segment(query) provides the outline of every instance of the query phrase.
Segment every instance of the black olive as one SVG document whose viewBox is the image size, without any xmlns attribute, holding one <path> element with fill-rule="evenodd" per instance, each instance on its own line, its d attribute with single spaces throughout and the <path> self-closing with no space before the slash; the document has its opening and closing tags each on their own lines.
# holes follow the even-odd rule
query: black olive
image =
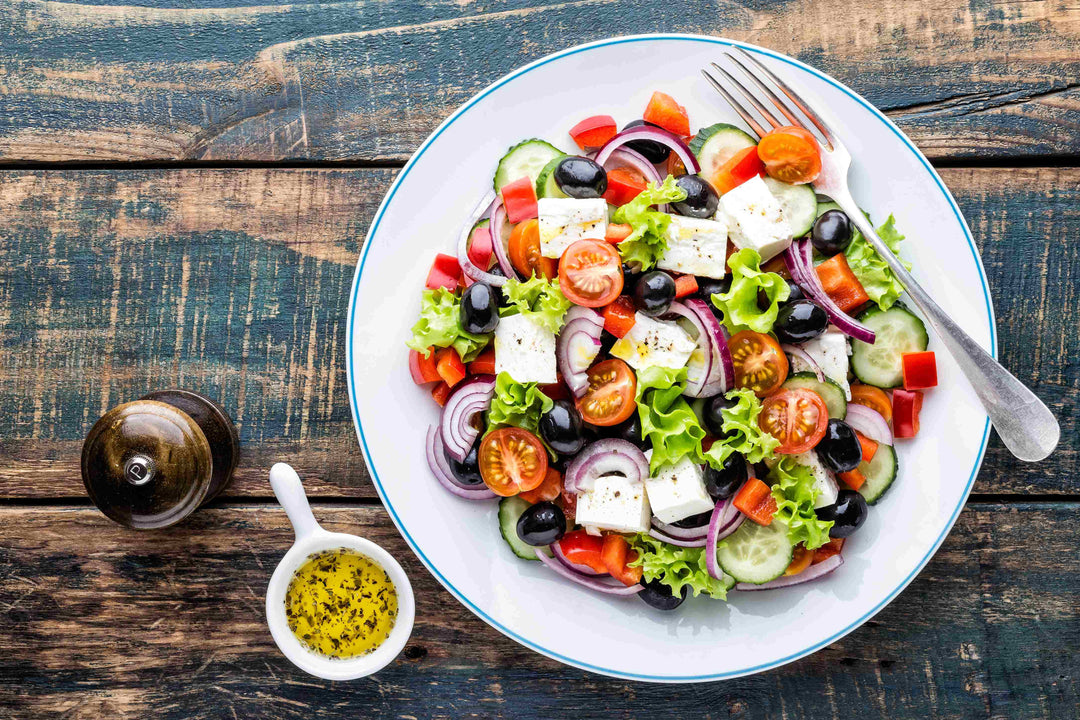
<svg viewBox="0 0 1080 720">
<path fill-rule="evenodd" d="M 610 351 L 615 342 L 617 342 L 618 338 L 606 330 L 602 330 L 601 337 L 601 342 L 600 355 L 602 356 L 610 353 Z"/>
<path fill-rule="evenodd" d="M 713 435 L 721 437 L 725 434 L 722 427 L 724 420 L 721 411 L 733 407 L 737 401 L 727 399 L 722 393 L 706 400 L 703 407 L 703 421 L 706 429 Z"/>
<path fill-rule="evenodd" d="M 638 597 L 651 607 L 663 611 L 673 611 L 682 604 L 689 594 L 689 585 L 683 585 L 680 596 L 675 596 L 669 586 L 665 585 L 658 579 L 650 581 L 642 581 L 643 589 L 638 593 Z"/>
<path fill-rule="evenodd" d="M 637 276 L 641 273 L 641 269 L 636 263 L 633 265 L 627 263 L 623 263 L 622 267 L 624 279 L 629 279 L 633 276 Z"/>
<path fill-rule="evenodd" d="M 529 545 L 539 547 L 546 546 L 561 539 L 566 530 L 566 518 L 561 508 L 553 502 L 545 501 L 529 506 L 519 518 L 516 525 L 517 534 L 521 541 Z"/>
<path fill-rule="evenodd" d="M 821 307 L 806 299 L 784 303 L 780 308 L 773 329 L 781 343 L 802 343 L 821 335 L 826 329 L 829 323 L 828 315 Z"/>
<path fill-rule="evenodd" d="M 635 411 L 628 419 L 611 428 L 611 432 L 608 437 L 614 437 L 625 440 L 644 450 L 651 449 L 651 444 L 643 439 L 642 434 L 642 429 L 639 414 Z"/>
<path fill-rule="evenodd" d="M 706 464 L 704 478 L 706 490 L 714 501 L 724 500 L 733 496 L 748 478 L 745 459 L 740 453 L 733 453 L 725 459 L 722 469 L 717 470 Z"/>
<path fill-rule="evenodd" d="M 608 182 L 605 169 L 591 159 L 577 156 L 565 158 L 559 162 L 554 171 L 554 179 L 559 188 L 569 197 L 583 199 L 601 197 L 607 189 Z"/>
<path fill-rule="evenodd" d="M 677 521 L 671 524 L 672 526 L 685 529 L 698 528 L 707 525 L 710 521 L 712 513 L 710 510 L 706 512 L 690 516 Z"/>
<path fill-rule="evenodd" d="M 654 164 L 664 163 L 668 158 L 670 153 L 670 148 L 664 144 L 651 140 L 636 140 L 626 143 L 626 146 L 642 155 L 648 160 Z M 630 122 L 623 128 L 624 130 L 635 127 L 646 125 L 654 127 L 659 127 L 652 123 L 648 123 L 643 120 L 635 120 Z"/>
<path fill-rule="evenodd" d="M 786 302 L 791 302 L 803 299 L 805 295 L 801 287 L 793 281 L 789 279 L 785 281 L 787 282 L 789 289 L 789 295 Z"/>
<path fill-rule="evenodd" d="M 494 331 L 499 322 L 498 305 L 498 296 L 494 291 L 491 285 L 483 282 L 476 282 L 465 290 L 462 296 L 460 310 L 460 325 L 467 332 L 475 334 L 485 334 Z"/>
<path fill-rule="evenodd" d="M 682 175 L 676 179 L 676 185 L 687 192 L 687 199 L 671 204 L 675 211 L 684 216 L 702 219 L 711 219 L 716 212 L 719 200 L 717 193 L 710 184 L 698 175 Z"/>
<path fill-rule="evenodd" d="M 868 515 L 868 506 L 862 495 L 856 491 L 848 489 L 843 489 L 838 492 L 837 500 L 834 504 L 820 508 L 815 511 L 818 518 L 823 521 L 833 521 L 834 524 L 830 531 L 830 537 L 846 538 L 855 532 L 865 521 Z"/>
<path fill-rule="evenodd" d="M 814 247 L 819 253 L 828 256 L 832 256 L 846 250 L 852 239 L 852 225 L 850 219 L 843 211 L 834 209 L 825 212 L 815 221 L 811 233 L 811 240 Z"/>
<path fill-rule="evenodd" d="M 575 454 L 581 450 L 585 443 L 582 418 L 574 403 L 567 400 L 555 400 L 552 409 L 541 416 L 538 424 L 541 437 L 545 440 L 552 449 L 559 453 L 568 454 Z"/>
<path fill-rule="evenodd" d="M 447 451 L 445 454 L 452 473 L 457 480 L 466 485 L 478 485 L 483 482 L 478 463 L 478 450 L 482 437 L 478 437 L 476 441 L 463 461 L 459 461 L 452 456 Z"/>
<path fill-rule="evenodd" d="M 829 419 L 824 436 L 815 447 L 818 457 L 825 466 L 834 472 L 847 472 L 856 468 L 862 460 L 862 447 L 853 429 L 845 422 L 835 419 Z"/>
<path fill-rule="evenodd" d="M 644 314 L 653 317 L 661 316 L 668 311 L 675 298 L 676 290 L 675 283 L 671 276 L 662 271 L 650 271 L 641 276 L 634 288 L 633 296 L 636 308 Z"/>
</svg>

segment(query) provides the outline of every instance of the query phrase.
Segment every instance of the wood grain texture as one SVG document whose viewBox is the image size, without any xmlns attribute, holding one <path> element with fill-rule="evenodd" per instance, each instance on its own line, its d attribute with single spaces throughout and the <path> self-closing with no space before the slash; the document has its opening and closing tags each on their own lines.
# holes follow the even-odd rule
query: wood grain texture
<svg viewBox="0 0 1080 720">
<path fill-rule="evenodd" d="M 79 447 L 90 426 L 109 407 L 169 385 L 184 386 L 218 399 L 237 420 L 244 455 L 228 496 L 270 496 L 265 474 L 272 463 L 285 458 L 295 464 L 316 495 L 374 496 L 353 432 L 346 395 L 344 321 L 355 260 L 375 207 L 394 175 L 394 170 L 243 170 L 5 172 L 0 178 L 0 348 L 0 498 L 84 498 L 78 467 Z M 1080 258 L 1069 242 L 1080 233 L 1080 169 L 954 170 L 943 172 L 978 240 L 995 299 L 1003 361 L 1048 402 L 1062 423 L 1062 443 L 1050 461 L 1032 466 L 1015 461 L 995 438 L 975 490 L 982 493 L 1068 493 L 1080 490 L 1080 368 L 1077 364 Z"/>
<path fill-rule="evenodd" d="M 1077 156 L 1080 146 L 1080 6 L 1048 0 L 863 0 L 788 0 L 781 2 L 722 0 L 564 0 L 435 0 L 418 4 L 356 0 L 321 3 L 257 4 L 249 0 L 141 0 L 137 5 L 108 0 L 81 3 L 38 0 L 0 2 L 0 162 L 171 160 L 404 160 L 449 111 L 498 77 L 549 52 L 606 37 L 648 32 L 686 32 L 728 36 L 786 52 L 845 81 L 891 115 L 932 158 Z"/>
<path fill-rule="evenodd" d="M 119 528 L 92 509 L 8 508 L 0 532 L 0 710 L 4 715 L 109 718 L 350 717 L 633 718 L 651 707 L 672 718 L 995 718 L 1004 719 L 1076 717 L 1079 712 L 1080 583 L 1075 562 L 1077 504 L 968 506 L 940 552 L 915 582 L 871 622 L 825 650 L 777 670 L 713 685 L 663 686 L 626 683 L 567 668 L 517 645 L 471 615 L 417 563 L 381 509 L 316 507 L 316 514 L 330 529 L 367 535 L 398 556 L 410 574 L 418 599 L 416 630 L 403 655 L 375 678 L 348 683 L 329 683 L 302 674 L 277 653 L 264 623 L 264 592 L 271 572 L 293 539 L 283 512 L 273 507 L 233 507 L 203 510 L 178 527 L 163 532 L 135 533 Z"/>
</svg>

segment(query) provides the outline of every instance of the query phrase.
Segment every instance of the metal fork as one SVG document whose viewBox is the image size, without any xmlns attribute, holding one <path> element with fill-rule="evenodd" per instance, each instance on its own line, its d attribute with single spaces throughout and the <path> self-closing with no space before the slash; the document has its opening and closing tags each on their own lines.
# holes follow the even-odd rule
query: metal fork
<svg viewBox="0 0 1080 720">
<path fill-rule="evenodd" d="M 1060 428 L 1052 413 L 1029 389 L 997 362 L 954 322 L 918 283 L 883 241 L 858 207 L 849 190 L 847 179 L 852 157 L 833 128 L 787 83 L 741 48 L 733 46 L 725 55 L 751 82 L 772 107 L 771 111 L 762 100 L 730 73 L 715 63 L 710 64 L 746 101 L 741 103 L 708 70 L 702 69 L 703 75 L 760 138 L 773 128 L 788 126 L 802 127 L 817 137 L 822 150 L 822 172 L 811 185 L 817 192 L 828 196 L 841 207 L 899 279 L 959 365 L 978 395 L 1002 441 L 1015 456 L 1024 461 L 1041 461 L 1055 449 L 1060 436 Z M 791 102 L 790 106 L 774 92 L 767 80 Z M 810 127 L 797 116 L 792 106 L 809 119 Z M 759 123 L 754 110 L 766 124 Z"/>
</svg>

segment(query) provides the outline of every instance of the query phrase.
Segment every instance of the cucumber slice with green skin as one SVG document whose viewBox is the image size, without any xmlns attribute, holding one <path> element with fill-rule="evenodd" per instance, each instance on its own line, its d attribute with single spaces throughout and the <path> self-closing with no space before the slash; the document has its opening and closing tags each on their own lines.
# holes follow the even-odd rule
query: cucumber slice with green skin
<svg viewBox="0 0 1080 720">
<path fill-rule="evenodd" d="M 552 160 L 567 156 L 562 151 L 544 140 L 536 139 L 528 139 L 510 148 L 499 162 L 493 181 L 494 190 L 499 193 L 505 185 L 527 176 L 535 184 L 541 172 Z"/>
<path fill-rule="evenodd" d="M 503 498 L 500 502 L 498 514 L 500 530 L 503 538 L 517 557 L 525 560 L 538 561 L 535 553 L 536 548 L 522 541 L 517 534 L 516 524 L 521 515 L 531 504 L 517 496 Z"/>
<path fill-rule="evenodd" d="M 474 231 L 479 228 L 486 227 L 490 224 L 489 218 L 483 218 L 475 223 L 470 232 L 470 233 Z"/>
<path fill-rule="evenodd" d="M 782 386 L 786 389 L 794 389 L 803 388 L 811 390 L 818 394 L 825 402 L 830 418 L 842 420 L 846 417 L 847 402 L 845 392 L 835 381 L 826 377 L 824 382 L 818 380 L 816 374 L 812 372 L 799 372 L 789 376 Z"/>
<path fill-rule="evenodd" d="M 765 177 L 764 181 L 771 193 L 777 200 L 782 208 L 784 217 L 791 228 L 793 237 L 801 237 L 810 232 L 818 215 L 818 204 L 816 194 L 810 185 L 794 185 L 781 182 L 770 177 Z"/>
<path fill-rule="evenodd" d="M 874 306 L 860 315 L 857 320 L 876 333 L 876 339 L 873 345 L 857 340 L 852 340 L 851 370 L 861 382 L 881 388 L 892 388 L 902 385 L 902 354 L 926 351 L 928 344 L 928 335 L 924 323 L 899 302 L 887 311 Z"/>
<path fill-rule="evenodd" d="M 701 166 L 700 175 L 707 179 L 711 178 L 718 168 L 728 161 L 740 150 L 757 145 L 756 141 L 742 129 L 726 123 L 718 123 L 700 130 L 688 146 L 697 157 Z"/>
<path fill-rule="evenodd" d="M 561 189 L 556 182 L 554 176 L 554 171 L 563 158 L 559 157 L 552 160 L 545 166 L 538 176 L 536 182 L 536 192 L 537 198 L 565 198 L 569 197 Z"/>
<path fill-rule="evenodd" d="M 762 584 L 782 576 L 792 561 L 794 547 L 788 538 L 788 527 L 782 522 L 775 520 L 768 526 L 762 526 L 751 520 L 745 520 L 736 532 L 727 538 L 718 549 L 718 560 L 724 571 L 738 582 Z"/>
<path fill-rule="evenodd" d="M 859 491 L 870 505 L 876 504 L 884 494 L 892 485 L 898 474 L 898 459 L 894 447 L 880 444 L 871 462 L 861 462 L 858 468 L 864 475 L 865 481 Z"/>
</svg>

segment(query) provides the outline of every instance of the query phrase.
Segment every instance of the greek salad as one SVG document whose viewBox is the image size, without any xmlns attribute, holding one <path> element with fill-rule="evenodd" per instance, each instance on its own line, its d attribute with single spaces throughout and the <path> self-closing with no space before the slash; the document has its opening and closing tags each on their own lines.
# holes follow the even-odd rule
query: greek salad
<svg viewBox="0 0 1080 720">
<path fill-rule="evenodd" d="M 498 501 L 498 524 L 505 543 L 523 561 L 537 561 L 572 582 L 615 596 L 636 596 L 659 610 L 674 610 L 691 594 L 726 600 L 729 591 L 767 590 L 812 581 L 840 567 L 844 540 L 856 532 L 898 477 L 896 442 L 917 436 L 923 392 L 938 383 L 925 325 L 899 301 L 903 287 L 842 210 L 811 187 L 822 166 L 818 141 L 801 127 L 778 128 L 757 140 L 739 127 L 720 122 L 692 131 L 687 111 L 665 92 L 654 92 L 641 117 L 620 128 L 608 114 L 588 117 L 568 128 L 573 152 L 541 139 L 527 139 L 510 148 L 495 167 L 491 189 L 464 225 L 455 252 L 434 257 L 409 345 L 410 374 L 442 407 L 440 420 L 426 432 L 427 461 L 441 487 L 466 501 Z M 903 239 L 891 215 L 877 230 L 895 252 Z"/>
</svg>

